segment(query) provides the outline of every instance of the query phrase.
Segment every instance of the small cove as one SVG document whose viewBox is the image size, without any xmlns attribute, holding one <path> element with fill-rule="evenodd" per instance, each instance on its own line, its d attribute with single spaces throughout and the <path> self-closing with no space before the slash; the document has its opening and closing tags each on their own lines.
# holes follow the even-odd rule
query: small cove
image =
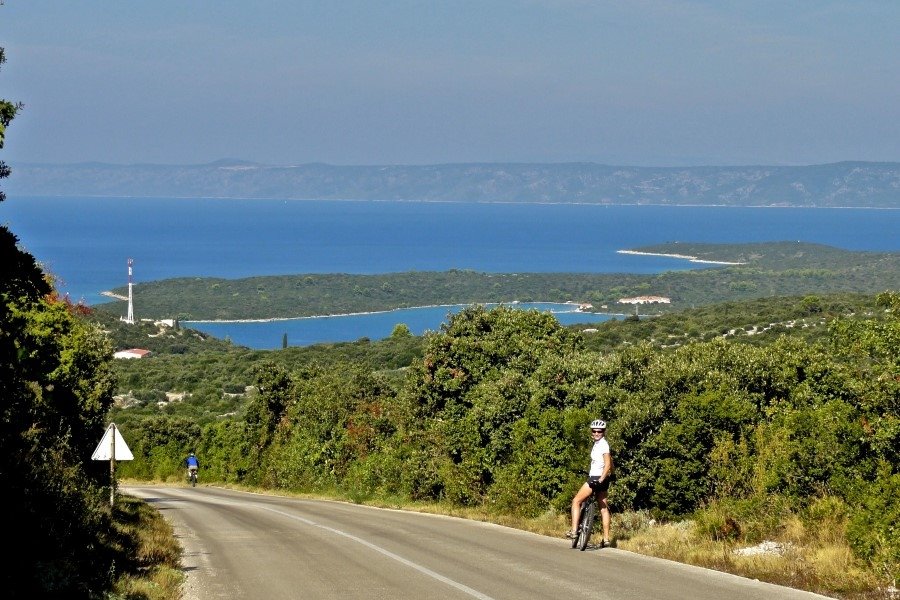
<svg viewBox="0 0 900 600">
<path fill-rule="evenodd" d="M 421 335 L 430 330 L 437 330 L 448 320 L 449 316 L 463 309 L 464 305 L 409 308 L 370 313 L 347 315 L 332 315 L 291 319 L 256 321 L 185 321 L 183 325 L 209 334 L 221 339 L 229 339 L 235 344 L 257 349 L 280 349 L 286 334 L 288 346 L 304 346 L 317 343 L 354 341 L 364 338 L 378 340 L 390 336 L 395 326 L 402 323 L 407 326 L 412 334 Z M 622 315 L 579 312 L 576 305 L 556 303 L 519 303 L 511 306 L 525 310 L 538 310 L 551 313 L 563 325 L 579 323 L 598 323 L 614 318 L 622 318 Z M 489 308 L 497 305 L 485 304 Z"/>
</svg>

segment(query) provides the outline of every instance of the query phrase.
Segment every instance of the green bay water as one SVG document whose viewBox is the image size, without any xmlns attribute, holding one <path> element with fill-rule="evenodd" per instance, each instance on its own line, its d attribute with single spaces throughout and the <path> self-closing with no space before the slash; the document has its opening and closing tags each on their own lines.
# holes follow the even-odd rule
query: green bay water
<svg viewBox="0 0 900 600">
<path fill-rule="evenodd" d="M 180 277 L 241 277 L 314 273 L 348 273 L 359 274 L 466 269 L 482 272 L 652 273 L 706 267 L 670 257 L 618 254 L 618 250 L 672 241 L 718 243 L 737 243 L 792 240 L 825 244 L 851 250 L 900 251 L 900 210 L 659 206 L 613 206 L 578 204 L 527 204 L 141 198 L 10 197 L 0 205 L 0 218 L 57 279 L 58 288 L 73 300 L 95 304 L 108 301 L 100 292 L 127 286 L 127 259 L 134 259 L 134 283 Z M 393 324 L 413 319 L 411 315 L 372 315 L 353 321 L 325 318 L 317 321 L 324 331 L 289 335 L 289 344 L 384 337 L 370 334 L 364 324 L 385 319 Z M 431 329 L 437 329 L 447 313 L 423 308 Z M 141 319 L 140 296 L 135 297 L 135 316 Z M 276 327 L 268 324 L 241 324 L 249 328 Z M 337 338 L 336 332 L 346 327 L 351 331 Z M 285 331 L 277 331 L 277 345 Z"/>
</svg>

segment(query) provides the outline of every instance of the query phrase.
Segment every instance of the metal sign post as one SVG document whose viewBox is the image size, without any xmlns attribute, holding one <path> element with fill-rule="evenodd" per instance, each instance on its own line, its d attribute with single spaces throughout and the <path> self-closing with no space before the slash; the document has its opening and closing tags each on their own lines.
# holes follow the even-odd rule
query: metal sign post
<svg viewBox="0 0 900 600">
<path fill-rule="evenodd" d="M 110 460 L 110 506 L 114 507 L 116 482 L 115 479 L 115 466 L 116 460 L 133 460 L 133 455 L 121 434 L 113 422 L 108 427 L 97 447 L 92 455 L 92 460 Z"/>
</svg>

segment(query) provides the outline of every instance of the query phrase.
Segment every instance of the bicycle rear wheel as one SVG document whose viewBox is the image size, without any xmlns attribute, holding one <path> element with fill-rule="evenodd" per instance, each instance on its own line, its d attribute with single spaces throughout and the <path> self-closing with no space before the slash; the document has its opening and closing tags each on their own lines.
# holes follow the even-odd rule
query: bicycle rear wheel
<svg viewBox="0 0 900 600">
<path fill-rule="evenodd" d="M 584 551 L 588 544 L 592 531 L 596 517 L 597 505 L 595 501 L 590 501 L 584 507 L 582 511 L 581 525 L 579 530 L 579 534 L 577 540 L 578 547 L 580 551 Z"/>
</svg>

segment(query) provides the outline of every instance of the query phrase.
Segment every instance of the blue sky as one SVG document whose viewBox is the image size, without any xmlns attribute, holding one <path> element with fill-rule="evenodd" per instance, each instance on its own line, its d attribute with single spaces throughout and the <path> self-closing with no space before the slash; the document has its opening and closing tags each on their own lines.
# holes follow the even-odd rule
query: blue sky
<svg viewBox="0 0 900 600">
<path fill-rule="evenodd" d="M 0 157 L 7 162 L 83 162 L 197 164 L 230 157 L 271 164 L 422 164 L 472 162 L 594 162 L 619 165 L 685 166 L 690 165 L 814 164 L 847 160 L 900 161 L 900 0 L 607 1 L 603 0 L 256 1 L 210 0 L 4 0 L 0 10 L 0 40 L 9 60 L 0 72 L 0 97 L 23 102 L 27 107 L 13 123 Z"/>
</svg>

